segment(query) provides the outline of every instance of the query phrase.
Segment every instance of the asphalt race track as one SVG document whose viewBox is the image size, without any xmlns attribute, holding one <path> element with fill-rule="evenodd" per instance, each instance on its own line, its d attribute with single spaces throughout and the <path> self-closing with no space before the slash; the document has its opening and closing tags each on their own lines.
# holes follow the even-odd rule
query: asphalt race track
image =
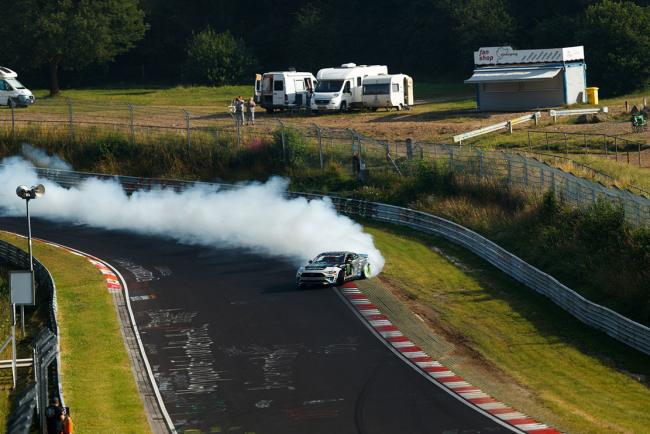
<svg viewBox="0 0 650 434">
<path fill-rule="evenodd" d="M 431 383 L 388 350 L 359 320 L 332 289 L 297 290 L 294 283 L 295 267 L 289 263 L 239 250 L 182 245 L 172 240 L 49 222 L 32 218 L 33 236 L 66 245 L 97 256 L 115 266 L 127 281 L 136 318 L 147 353 L 168 411 L 179 431 L 275 434 L 339 433 L 344 434 L 494 433 L 511 432 L 451 397 Z M 0 229 L 25 234 L 25 218 L 0 218 Z"/>
</svg>

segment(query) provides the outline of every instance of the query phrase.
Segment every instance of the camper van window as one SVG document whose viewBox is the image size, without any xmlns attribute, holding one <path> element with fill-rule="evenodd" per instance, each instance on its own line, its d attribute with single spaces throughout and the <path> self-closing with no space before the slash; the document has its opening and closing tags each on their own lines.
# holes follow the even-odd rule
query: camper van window
<svg viewBox="0 0 650 434">
<path fill-rule="evenodd" d="M 275 81 L 274 82 L 274 86 L 273 84 L 274 91 L 280 91 L 284 90 L 284 82 L 282 81 L 277 80 Z"/>
<path fill-rule="evenodd" d="M 361 86 L 362 82 L 362 81 L 361 77 L 357 77 L 357 86 Z"/>
<path fill-rule="evenodd" d="M 14 89 L 25 89 L 25 88 L 18 80 L 11 78 L 6 80 Z"/>
<path fill-rule="evenodd" d="M 367 84 L 363 86 L 363 95 L 384 95 L 390 93 L 390 85 L 387 83 L 381 83 L 379 84 Z"/>
<path fill-rule="evenodd" d="M 322 80 L 317 83 L 316 92 L 339 92 L 343 84 L 343 80 Z"/>
<path fill-rule="evenodd" d="M 392 87 L 393 92 L 399 92 L 400 89 L 399 84 L 400 83 L 394 83 L 393 82 Z"/>
<path fill-rule="evenodd" d="M 7 83 L 3 80 L 1 81 L 0 82 L 0 90 L 10 90 L 8 89 L 7 88 Z"/>
<path fill-rule="evenodd" d="M 351 86 L 350 81 L 346 81 L 345 84 L 345 86 L 343 90 L 343 93 L 351 93 Z"/>
</svg>

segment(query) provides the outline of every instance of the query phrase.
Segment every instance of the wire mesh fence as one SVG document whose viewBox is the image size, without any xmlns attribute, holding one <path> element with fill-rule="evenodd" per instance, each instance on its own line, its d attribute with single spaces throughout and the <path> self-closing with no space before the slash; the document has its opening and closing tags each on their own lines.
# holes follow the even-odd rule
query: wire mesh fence
<svg viewBox="0 0 650 434">
<path fill-rule="evenodd" d="M 200 146 L 216 146 L 252 150 L 274 144 L 281 159 L 285 165 L 302 169 L 323 169 L 329 166 L 337 166 L 366 178 L 376 173 L 389 171 L 401 176 L 408 176 L 418 161 L 434 161 L 457 176 L 500 183 L 504 186 L 538 191 L 553 190 L 566 202 L 579 206 L 589 205 L 601 198 L 623 206 L 627 221 L 634 225 L 650 224 L 650 203 L 647 192 L 637 188 L 633 192 L 603 185 L 615 180 L 571 161 L 569 156 L 580 151 L 626 161 L 635 150 L 633 157 L 642 165 L 650 151 L 647 146 L 618 137 L 598 135 L 529 131 L 528 154 L 410 140 L 382 140 L 363 135 L 352 129 L 324 127 L 298 120 L 263 117 L 248 125 L 232 113 L 215 113 L 152 106 L 139 106 L 123 103 L 102 104 L 85 102 L 45 100 L 39 103 L 39 112 L 17 109 L 0 111 L 0 120 L 5 137 L 13 140 L 38 137 L 42 140 L 64 140 L 81 143 L 93 141 L 125 141 L 135 145 L 167 143 L 191 150 Z M 552 165 L 558 158 L 590 174 L 597 182 L 577 177 Z"/>
</svg>

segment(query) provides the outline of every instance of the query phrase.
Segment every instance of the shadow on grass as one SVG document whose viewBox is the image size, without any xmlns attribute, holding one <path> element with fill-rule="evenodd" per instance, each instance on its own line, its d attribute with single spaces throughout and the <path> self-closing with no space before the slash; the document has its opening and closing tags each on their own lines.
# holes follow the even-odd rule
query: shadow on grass
<svg viewBox="0 0 650 434">
<path fill-rule="evenodd" d="M 470 273 L 487 293 L 477 298 L 475 293 L 455 293 L 471 298 L 470 302 L 479 303 L 495 299 L 506 302 L 512 310 L 534 326 L 540 336 L 544 338 L 543 344 L 562 345 L 570 346 L 582 353 L 599 360 L 604 365 L 613 368 L 650 387 L 650 357 L 610 337 L 605 333 L 588 327 L 555 304 L 549 299 L 511 278 L 473 253 L 448 241 L 441 237 L 425 234 L 395 225 L 380 223 L 365 219 L 356 219 L 363 225 L 383 230 L 389 233 L 431 246 L 435 246 L 447 256 L 458 258 L 466 266 L 475 271 Z M 533 343 L 525 343 L 519 345 L 536 345 Z"/>
</svg>

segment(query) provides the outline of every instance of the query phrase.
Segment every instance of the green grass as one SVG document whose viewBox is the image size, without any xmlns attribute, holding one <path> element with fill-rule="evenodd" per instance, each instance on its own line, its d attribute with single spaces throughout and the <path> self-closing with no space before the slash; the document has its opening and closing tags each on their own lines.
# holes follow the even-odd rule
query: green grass
<svg viewBox="0 0 650 434">
<path fill-rule="evenodd" d="M 592 433 L 615 432 L 646 432 L 650 422 L 650 389 L 624 372 L 648 378 L 650 374 L 650 358 L 627 347 L 585 326 L 543 297 L 515 282 L 473 255 L 440 239 L 393 227 L 370 224 L 366 228 L 388 261 L 380 277 L 383 283 L 402 290 L 408 299 L 415 300 L 432 313 L 430 318 L 451 336 L 461 336 L 462 344 L 475 352 L 476 362 L 499 376 L 505 375 L 509 381 L 497 381 L 465 363 L 456 366 L 447 354 L 435 355 L 458 373 L 500 400 L 544 422 L 569 432 Z M 429 247 L 436 246 L 462 263 L 461 268 Z"/>
<path fill-rule="evenodd" d="M 119 433 L 150 432 L 142 401 L 138 393 L 112 300 L 102 276 L 86 259 L 36 241 L 34 245 L 34 254 L 51 272 L 57 287 L 58 317 L 61 339 L 62 372 L 61 377 L 65 402 L 71 409 L 77 431 L 81 433 Z M 1 232 L 0 238 L 24 248 L 26 240 Z"/>
<path fill-rule="evenodd" d="M 180 86 L 169 88 L 111 88 L 89 89 L 72 89 L 64 90 L 54 98 L 50 98 L 47 90 L 38 89 L 33 92 L 37 99 L 47 102 L 52 101 L 64 101 L 66 97 L 76 101 L 96 103 L 115 102 L 157 106 L 184 107 L 204 106 L 213 107 L 222 107 L 229 104 L 234 97 L 240 95 L 247 97 L 252 96 L 253 89 L 252 85 L 214 87 L 202 86 L 190 87 Z M 28 109 L 38 111 L 38 103 Z"/>
</svg>

